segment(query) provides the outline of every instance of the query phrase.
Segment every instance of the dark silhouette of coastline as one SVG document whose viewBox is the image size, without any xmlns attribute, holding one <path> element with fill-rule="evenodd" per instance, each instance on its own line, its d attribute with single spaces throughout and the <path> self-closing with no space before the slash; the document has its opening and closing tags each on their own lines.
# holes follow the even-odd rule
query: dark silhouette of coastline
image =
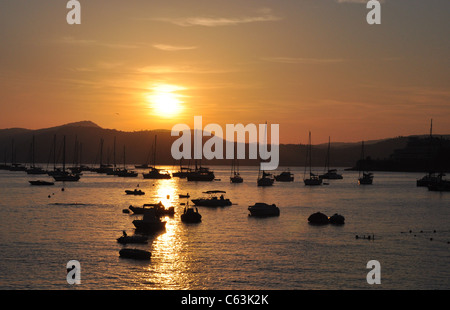
<svg viewBox="0 0 450 310">
<path fill-rule="evenodd" d="M 52 144 L 56 134 L 57 140 L 57 152 L 58 162 L 62 162 L 60 153 L 62 137 L 66 135 L 66 164 L 70 165 L 76 161 L 89 166 L 104 164 L 112 164 L 114 159 L 113 146 L 115 137 L 117 150 L 122 149 L 125 145 L 127 150 L 126 161 L 130 164 L 141 164 L 147 162 L 150 146 L 156 134 L 158 138 L 158 164 L 179 166 L 179 162 L 174 160 L 171 155 L 171 145 L 179 137 L 172 137 L 169 130 L 148 130 L 129 132 L 102 128 L 91 121 L 82 121 L 44 129 L 32 130 L 19 128 L 5 129 L 0 129 L 0 165 L 19 163 L 27 164 L 31 163 L 31 144 L 34 135 L 35 145 L 34 162 L 44 165 L 53 165 Z M 364 166 L 371 171 L 429 172 L 431 168 L 439 172 L 450 172 L 450 136 L 431 136 L 433 148 L 430 154 L 430 136 L 418 136 L 400 137 L 370 141 L 365 141 L 365 155 Z M 358 170 L 360 163 L 360 142 L 350 143 L 331 143 L 332 153 L 332 166 L 337 167 L 346 167 L 350 170 Z M 307 144 L 280 144 L 280 166 L 303 166 L 307 148 Z M 327 157 L 328 143 L 311 146 L 313 150 L 312 167 L 325 167 Z M 231 165 L 231 160 L 223 159 L 204 160 L 202 165 Z M 259 159 L 245 159 L 238 162 L 242 166 L 255 166 L 260 164 Z M 116 163 L 122 163 L 121 153 L 116 151 Z M 100 152 L 100 142 L 103 138 L 103 148 Z M 246 157 L 250 146 L 246 144 Z M 183 165 L 187 165 L 189 161 L 184 159 Z M 203 137 L 206 142 L 211 137 Z M 191 168 L 195 161 L 191 160 Z M 429 167 L 431 161 L 434 167 Z"/>
</svg>

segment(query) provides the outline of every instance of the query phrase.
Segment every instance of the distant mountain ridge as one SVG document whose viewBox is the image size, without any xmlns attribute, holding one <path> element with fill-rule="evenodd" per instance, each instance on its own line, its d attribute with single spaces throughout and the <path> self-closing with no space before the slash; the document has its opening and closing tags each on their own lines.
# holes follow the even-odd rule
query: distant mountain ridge
<svg viewBox="0 0 450 310">
<path fill-rule="evenodd" d="M 19 128 L 0 129 L 0 163 L 11 163 L 12 159 L 15 163 L 29 163 L 31 158 L 31 142 L 34 135 L 35 141 L 35 161 L 40 163 L 53 165 L 53 143 L 55 136 L 56 138 L 58 164 L 61 162 L 63 136 L 66 136 L 66 163 L 71 164 L 78 158 L 84 164 L 92 166 L 108 163 L 113 164 L 115 156 L 117 166 L 122 166 L 125 152 L 126 164 L 135 164 L 150 163 L 151 153 L 155 135 L 157 135 L 157 165 L 179 165 L 171 156 L 171 145 L 179 137 L 172 137 L 169 130 L 147 130 L 128 132 L 103 128 L 91 121 L 86 120 L 48 128 L 34 130 Z M 365 155 L 374 160 L 387 160 L 396 152 L 406 147 L 412 137 L 424 138 L 428 135 L 418 136 L 400 137 L 369 141 L 365 141 Z M 354 167 L 360 158 L 361 152 L 361 143 L 331 142 L 330 165 L 336 167 Z M 306 145 L 298 144 L 280 144 L 280 166 L 304 166 L 306 157 Z M 328 143 L 312 146 L 312 164 L 317 167 L 324 167 L 327 153 Z M 203 160 L 203 165 L 230 165 L 232 161 L 214 159 L 209 161 Z M 259 160 L 240 160 L 240 165 L 257 165 Z M 116 142 L 116 148 L 114 157 L 114 138 Z M 448 139 L 449 135 L 445 135 L 442 139 Z M 210 137 L 204 137 L 205 142 Z M 248 154 L 248 144 L 245 152 Z M 189 163 L 185 159 L 184 164 Z"/>
</svg>

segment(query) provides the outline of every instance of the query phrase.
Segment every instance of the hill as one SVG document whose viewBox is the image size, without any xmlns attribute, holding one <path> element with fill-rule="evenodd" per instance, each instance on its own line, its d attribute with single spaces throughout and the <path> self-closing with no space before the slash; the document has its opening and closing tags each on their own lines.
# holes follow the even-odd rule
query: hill
<svg viewBox="0 0 450 310">
<path fill-rule="evenodd" d="M 53 150 L 56 148 L 56 153 L 57 162 L 61 162 L 63 137 L 66 136 L 66 163 L 70 164 L 80 160 L 84 164 L 91 166 L 108 163 L 112 164 L 115 157 L 117 165 L 123 165 L 125 148 L 126 164 L 135 164 L 150 163 L 155 134 L 157 137 L 157 165 L 177 165 L 170 152 L 172 143 L 179 137 L 172 137 L 169 130 L 151 130 L 130 132 L 120 131 L 113 129 L 105 129 L 90 121 L 83 121 L 54 127 L 35 130 L 16 128 L 0 130 L 0 163 L 29 163 L 31 159 L 31 143 L 34 136 L 35 146 L 35 162 L 52 165 L 54 158 Z M 411 136 L 371 141 L 365 143 L 365 155 L 375 162 L 391 160 L 393 155 L 404 149 L 413 138 L 422 139 L 426 138 Z M 347 143 L 340 142 L 331 144 L 330 161 L 332 167 L 354 167 L 361 156 L 361 143 Z M 282 144 L 280 148 L 280 166 L 304 166 L 306 158 L 306 145 Z M 323 167 L 326 159 L 328 144 L 321 144 L 312 146 L 312 164 L 319 167 Z M 230 165 L 230 160 L 203 160 L 204 165 Z M 240 165 L 258 165 L 258 160 L 240 160 Z M 115 155 L 114 157 L 114 140 L 116 141 Z M 245 149 L 248 155 L 248 144 Z M 53 144 L 56 138 L 56 147 Z M 397 156 L 396 160 L 402 160 Z M 204 141 L 210 138 L 205 137 Z"/>
</svg>

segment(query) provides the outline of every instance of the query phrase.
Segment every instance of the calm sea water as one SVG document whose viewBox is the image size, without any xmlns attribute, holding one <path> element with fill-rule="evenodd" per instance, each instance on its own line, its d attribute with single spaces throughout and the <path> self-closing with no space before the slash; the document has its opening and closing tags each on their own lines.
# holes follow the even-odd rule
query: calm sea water
<svg viewBox="0 0 450 310">
<path fill-rule="evenodd" d="M 273 289 L 278 290 L 331 289 L 450 289 L 450 193 L 429 192 L 426 188 L 416 188 L 415 181 L 423 174 L 376 172 L 373 186 L 357 186 L 357 172 L 342 171 L 344 180 L 330 180 L 328 185 L 317 187 L 305 187 L 302 182 L 303 168 L 290 169 L 296 175 L 293 183 L 276 183 L 271 188 L 256 187 L 257 167 L 241 167 L 244 184 L 229 184 L 230 167 L 211 167 L 221 181 L 207 182 L 188 182 L 184 179 L 158 180 L 144 180 L 140 174 L 138 178 L 122 178 L 86 172 L 78 183 L 58 183 L 53 187 L 37 187 L 28 185 L 28 180 L 51 178 L 44 176 L 29 176 L 23 172 L 0 171 L 0 289 L 74 289 L 66 281 L 66 263 L 73 258 L 81 263 L 81 283 L 76 289 Z M 152 252 L 152 259 L 147 262 L 119 258 L 119 250 L 124 246 L 115 242 L 125 229 L 130 235 L 135 230 L 132 221 L 140 216 L 121 213 L 128 206 L 161 201 L 166 207 L 175 205 L 175 217 L 166 217 L 166 231 L 151 237 L 148 245 L 132 245 L 127 247 L 145 249 Z M 194 198 L 202 195 L 203 190 L 225 190 L 234 205 L 219 209 L 199 207 L 203 222 L 196 224 L 185 224 L 179 221 L 185 199 L 179 199 L 178 194 L 188 193 Z M 307 223 L 308 216 L 318 210 L 330 216 L 337 212 L 345 216 L 347 222 L 342 226 L 312 226 Z M 256 202 L 276 203 L 281 212 L 279 217 L 262 219 L 249 217 L 247 208 Z M 365 278 L 370 270 L 365 267 L 369 260 L 378 260 L 381 265 L 381 285 L 369 285 Z M 147 194 L 143 196 L 126 196 L 124 190 L 136 188 L 137 184 Z M 375 235 L 375 240 L 356 239 L 355 235 Z"/>
</svg>

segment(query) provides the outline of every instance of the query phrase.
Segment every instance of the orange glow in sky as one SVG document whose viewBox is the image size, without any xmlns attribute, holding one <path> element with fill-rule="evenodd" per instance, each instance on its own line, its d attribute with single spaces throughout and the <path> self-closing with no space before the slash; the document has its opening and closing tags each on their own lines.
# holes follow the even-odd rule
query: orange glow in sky
<svg viewBox="0 0 450 310">
<path fill-rule="evenodd" d="M 326 143 L 330 135 L 335 142 L 348 142 L 427 133 L 431 117 L 436 134 L 450 134 L 450 42 L 448 34 L 450 2 L 438 0 L 429 5 L 427 1 L 383 1 L 381 25 L 368 25 L 366 21 L 366 1 L 315 1 L 223 0 L 218 1 L 176 0 L 170 2 L 137 0 L 131 4 L 126 1 L 115 1 L 107 5 L 100 1 L 83 1 L 81 25 L 68 25 L 66 19 L 67 9 L 51 0 L 30 1 L 18 0 L 0 2 L 1 43 L 0 50 L 0 128 L 22 127 L 32 129 L 45 128 L 88 119 L 102 127 L 128 131 L 160 129 L 170 129 L 177 123 L 193 125 L 194 116 L 202 116 L 205 124 L 279 124 L 281 143 L 307 143 L 307 132 L 312 131 L 315 143 Z"/>
</svg>

